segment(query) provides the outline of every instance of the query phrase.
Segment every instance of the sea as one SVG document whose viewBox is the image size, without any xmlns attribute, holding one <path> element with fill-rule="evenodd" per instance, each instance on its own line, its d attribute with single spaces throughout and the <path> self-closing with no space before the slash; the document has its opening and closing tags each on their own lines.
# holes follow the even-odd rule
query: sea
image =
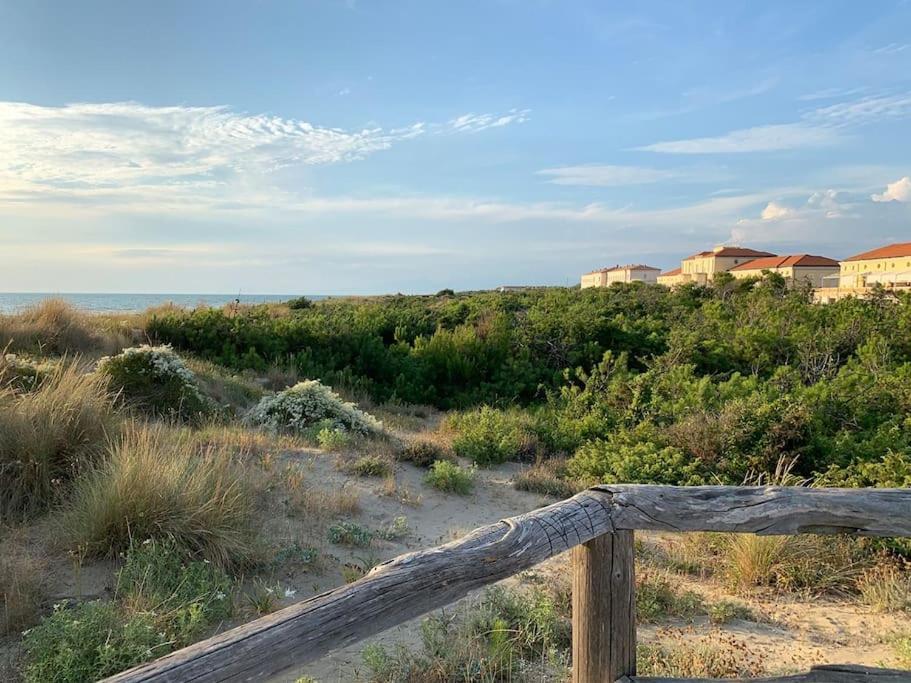
<svg viewBox="0 0 911 683">
<path fill-rule="evenodd" d="M 148 308 L 169 303 L 182 307 L 191 308 L 202 305 L 213 307 L 218 307 L 237 301 L 248 304 L 278 302 L 302 296 L 297 294 L 223 294 L 187 293 L 55 293 L 51 292 L 5 293 L 0 292 L 0 313 L 15 313 L 48 298 L 56 298 L 65 300 L 77 308 L 85 311 L 102 313 L 143 311 Z M 319 300 L 328 298 L 324 295 L 304 295 L 311 300 Z"/>
</svg>

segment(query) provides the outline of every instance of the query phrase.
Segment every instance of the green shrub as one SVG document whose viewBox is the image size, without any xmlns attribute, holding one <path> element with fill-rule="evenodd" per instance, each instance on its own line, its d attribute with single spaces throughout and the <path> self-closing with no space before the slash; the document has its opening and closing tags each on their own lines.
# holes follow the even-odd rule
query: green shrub
<svg viewBox="0 0 911 683">
<path fill-rule="evenodd" d="M 198 554 L 223 566 L 249 562 L 257 553 L 253 519 L 254 499 L 247 474 L 226 449 L 212 446 L 196 447 L 189 436 L 170 432 L 164 428 L 136 428 L 114 443 L 103 463 L 75 482 L 71 498 L 64 508 L 61 523 L 64 538 L 70 544 L 86 549 L 91 555 L 112 555 L 128 550 L 132 538 L 173 539 L 178 547 L 192 554 Z"/>
<path fill-rule="evenodd" d="M 205 559 L 193 559 L 171 539 L 163 540 L 150 538 L 132 545 L 126 554 L 124 563 L 117 575 L 117 593 L 132 609 L 166 615 L 171 639 L 182 644 L 187 644 L 211 624 L 230 616 L 232 609 L 231 591 L 232 582 L 224 570 Z"/>
<path fill-rule="evenodd" d="M 336 428 L 327 426 L 320 429 L 317 433 L 316 441 L 322 449 L 329 451 L 334 451 L 343 449 L 351 444 L 352 438 L 349 432 Z"/>
<path fill-rule="evenodd" d="M 638 483 L 684 485 L 696 485 L 706 483 L 698 465 L 678 448 L 658 445 L 650 442 L 628 444 L 617 438 L 605 440 L 597 440 L 583 445 L 569 462 L 568 471 L 571 475 L 581 479 L 603 483 Z"/>
<path fill-rule="evenodd" d="M 441 491 L 466 495 L 470 493 L 474 486 L 475 470 L 471 468 L 464 468 L 449 461 L 437 461 L 432 466 L 425 477 L 425 483 Z"/>
<path fill-rule="evenodd" d="M 750 608 L 742 603 L 725 600 L 720 601 L 709 604 L 708 611 L 709 620 L 712 624 L 719 625 L 723 625 L 735 620 L 743 620 L 756 621 L 756 617 Z"/>
<path fill-rule="evenodd" d="M 363 435 L 378 434 L 382 432 L 382 424 L 372 416 L 360 410 L 352 403 L 345 401 L 328 387 L 315 380 L 307 380 L 274 395 L 264 397 L 248 416 L 248 420 L 253 424 L 267 427 L 281 432 L 302 433 L 319 423 L 321 431 L 326 426 L 338 431 L 347 431 Z"/>
<path fill-rule="evenodd" d="M 485 406 L 476 411 L 453 414 L 447 420 L 447 427 L 456 433 L 451 446 L 457 455 L 470 459 L 482 466 L 501 463 L 509 460 L 526 459 L 537 453 L 537 444 L 531 420 L 528 414 L 520 410 L 501 411 Z"/>
<path fill-rule="evenodd" d="M 429 468 L 435 461 L 450 459 L 451 457 L 444 448 L 435 442 L 424 439 L 413 439 L 404 443 L 398 455 L 399 459 L 413 464 L 418 467 L 425 468 Z"/>
<path fill-rule="evenodd" d="M 381 456 L 375 455 L 365 455 L 358 458 L 347 468 L 352 474 L 365 477 L 380 477 L 388 475 L 393 471 L 389 460 Z"/>
<path fill-rule="evenodd" d="M 62 364 L 48 375 L 33 392 L 17 393 L 9 389 L 0 389 L 0 481 L 0 518 L 12 518 L 30 515 L 44 510 L 65 496 L 72 479 L 91 466 L 102 454 L 108 440 L 116 435 L 118 423 L 105 382 L 96 376 L 83 374 L 76 364 Z"/>
<path fill-rule="evenodd" d="M 27 683 L 83 683 L 106 677 L 169 652 L 176 646 L 161 629 L 155 615 L 141 612 L 128 613 L 115 603 L 96 601 L 70 607 L 64 604 L 56 605 L 53 613 L 26 634 L 23 640 L 24 659 L 23 676 Z"/>
<path fill-rule="evenodd" d="M 109 379 L 112 387 L 121 392 L 121 397 L 127 404 L 155 416 L 178 418 L 191 421 L 196 421 L 212 413 L 216 406 L 202 393 L 195 375 L 178 355 L 168 346 L 144 346 L 127 348 L 117 356 L 101 358 L 97 366 L 97 371 Z"/>
<path fill-rule="evenodd" d="M 305 296 L 301 296 L 289 300 L 285 303 L 288 308 L 292 310 L 303 310 L 311 308 L 313 306 L 313 302 Z"/>
<path fill-rule="evenodd" d="M 375 536 L 374 532 L 367 528 L 354 522 L 348 521 L 343 521 L 330 526 L 327 532 L 328 540 L 333 544 L 358 547 L 364 547 L 369 546 Z"/>
</svg>

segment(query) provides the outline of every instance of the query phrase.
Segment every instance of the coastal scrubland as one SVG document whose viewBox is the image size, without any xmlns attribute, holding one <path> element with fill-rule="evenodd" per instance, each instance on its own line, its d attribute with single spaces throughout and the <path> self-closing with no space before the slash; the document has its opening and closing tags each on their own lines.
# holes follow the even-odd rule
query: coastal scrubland
<svg viewBox="0 0 911 683">
<path fill-rule="evenodd" d="M 0 676 L 29 681 L 92 681 L 336 585 L 354 581 L 388 557 L 448 540 L 482 524 L 565 497 L 594 482 L 703 483 L 906 487 L 911 485 L 911 298 L 880 295 L 821 306 L 775 277 L 673 290 L 650 286 L 402 296 L 187 310 L 167 306 L 133 315 L 87 315 L 54 300 L 0 320 Z M 911 547 L 902 540 L 643 534 L 637 540 L 640 670 L 658 675 L 733 676 L 801 670 L 826 660 L 911 667 Z M 565 680 L 570 662 L 568 559 L 562 556 L 447 609 L 331 655 L 298 675 L 321 681 Z"/>
</svg>

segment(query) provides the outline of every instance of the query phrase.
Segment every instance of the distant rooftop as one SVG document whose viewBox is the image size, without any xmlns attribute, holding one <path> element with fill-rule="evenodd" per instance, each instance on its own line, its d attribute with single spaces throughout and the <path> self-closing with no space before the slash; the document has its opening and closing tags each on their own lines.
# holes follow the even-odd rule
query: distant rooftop
<svg viewBox="0 0 911 683">
<path fill-rule="evenodd" d="M 877 259 L 903 257 L 911 256 L 911 242 L 895 243 L 855 255 L 844 260 L 846 261 L 853 261 Z"/>
<path fill-rule="evenodd" d="M 699 252 L 684 259 L 685 260 L 712 256 L 727 257 L 765 257 L 776 256 L 773 253 L 736 246 L 724 246 L 720 245 L 711 250 Z"/>
<path fill-rule="evenodd" d="M 678 268 L 673 269 L 665 272 L 660 273 L 659 277 L 660 276 L 673 276 L 680 275 L 682 271 L 682 269 L 678 267 Z"/>
<path fill-rule="evenodd" d="M 837 268 L 839 264 L 836 260 L 827 257 L 805 254 L 777 256 L 758 258 L 736 266 L 731 269 L 733 271 L 770 269 L 790 267 L 828 267 Z"/>
<path fill-rule="evenodd" d="M 625 265 L 616 265 L 612 267 L 607 267 L 592 271 L 586 274 L 604 273 L 608 272 L 628 270 L 639 270 L 660 271 L 660 269 L 658 268 L 642 264 L 629 264 Z"/>
</svg>

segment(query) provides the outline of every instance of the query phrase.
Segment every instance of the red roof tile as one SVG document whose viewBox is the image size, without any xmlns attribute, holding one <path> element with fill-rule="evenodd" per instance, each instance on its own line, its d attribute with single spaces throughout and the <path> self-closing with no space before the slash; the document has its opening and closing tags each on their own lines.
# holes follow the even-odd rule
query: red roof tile
<svg viewBox="0 0 911 683">
<path fill-rule="evenodd" d="M 853 261 L 905 257 L 911 256 L 911 242 L 897 243 L 878 248 L 849 257 L 844 261 Z"/>
<path fill-rule="evenodd" d="M 797 254 L 795 255 L 775 256 L 755 259 L 731 268 L 731 271 L 772 269 L 790 267 L 826 267 L 837 268 L 839 264 L 836 260 L 821 256 L 805 254 Z"/>
<path fill-rule="evenodd" d="M 675 276 L 681 274 L 682 270 L 681 268 L 677 268 L 661 273 L 660 272 L 659 277 L 670 276 Z"/>
</svg>

